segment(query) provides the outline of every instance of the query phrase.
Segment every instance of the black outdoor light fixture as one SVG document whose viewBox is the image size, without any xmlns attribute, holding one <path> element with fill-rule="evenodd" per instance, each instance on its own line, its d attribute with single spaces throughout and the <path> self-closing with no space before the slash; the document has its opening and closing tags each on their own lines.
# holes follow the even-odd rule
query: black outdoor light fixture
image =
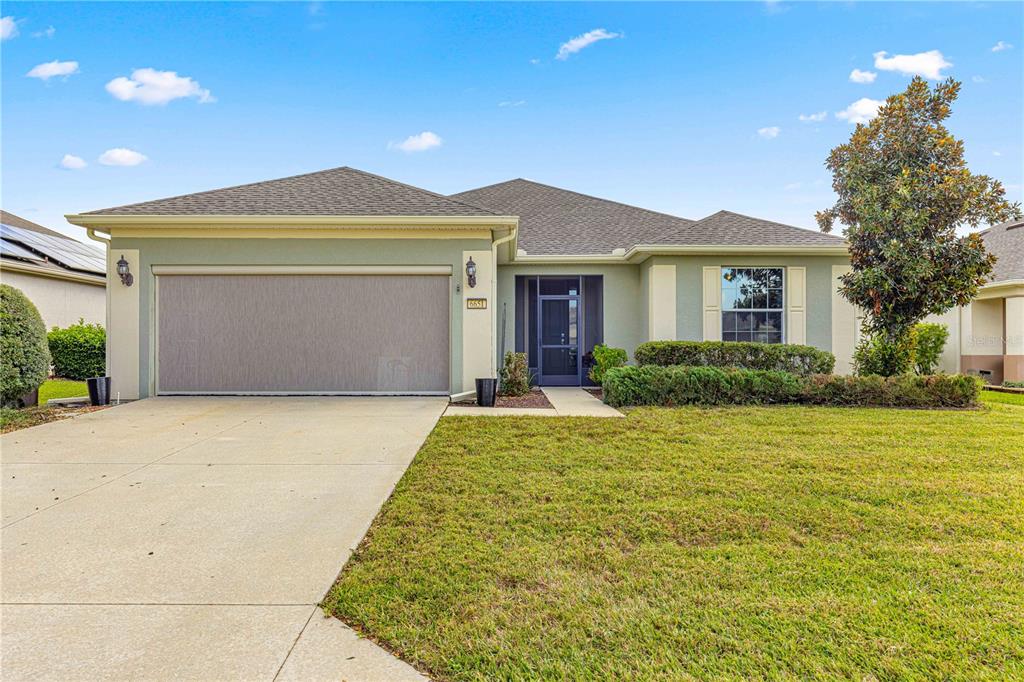
<svg viewBox="0 0 1024 682">
<path fill-rule="evenodd" d="M 134 279 L 130 271 L 128 262 L 122 254 L 116 265 L 117 272 L 123 285 L 127 287 L 132 286 Z"/>
<path fill-rule="evenodd" d="M 476 285 L 476 274 L 477 272 L 476 265 L 471 256 L 466 264 L 466 273 L 469 287 L 473 289 Z"/>
</svg>

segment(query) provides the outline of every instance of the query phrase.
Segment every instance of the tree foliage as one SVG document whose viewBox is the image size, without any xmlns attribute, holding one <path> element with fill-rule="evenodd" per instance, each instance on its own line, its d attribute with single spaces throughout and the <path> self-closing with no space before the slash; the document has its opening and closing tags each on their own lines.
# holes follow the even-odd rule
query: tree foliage
<svg viewBox="0 0 1024 682">
<path fill-rule="evenodd" d="M 837 221 L 845 225 L 844 234 L 850 245 L 852 270 L 841 278 L 841 294 L 865 312 L 865 333 L 881 336 L 882 342 L 898 344 L 914 325 L 930 314 L 940 314 L 953 307 L 969 303 L 991 272 L 995 258 L 986 252 L 978 233 L 958 238 L 956 228 L 1004 221 L 1020 216 L 1020 205 L 1007 202 L 1002 184 L 989 176 L 972 174 L 965 163 L 963 142 L 953 137 L 943 124 L 960 91 L 960 83 L 950 79 L 931 88 L 925 80 L 916 76 L 904 92 L 891 96 L 869 124 L 859 124 L 848 142 L 833 149 L 825 165 L 833 173 L 833 187 L 839 198 L 833 207 L 817 213 L 819 228 L 828 233 Z"/>
</svg>

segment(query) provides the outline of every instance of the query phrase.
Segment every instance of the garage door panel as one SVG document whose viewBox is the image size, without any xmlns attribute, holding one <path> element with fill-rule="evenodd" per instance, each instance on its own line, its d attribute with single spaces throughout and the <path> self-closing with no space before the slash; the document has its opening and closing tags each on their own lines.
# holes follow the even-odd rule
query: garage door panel
<svg viewBox="0 0 1024 682">
<path fill-rule="evenodd" d="M 162 275 L 158 277 L 158 392 L 447 392 L 449 387 L 449 277 L 429 275 Z"/>
</svg>

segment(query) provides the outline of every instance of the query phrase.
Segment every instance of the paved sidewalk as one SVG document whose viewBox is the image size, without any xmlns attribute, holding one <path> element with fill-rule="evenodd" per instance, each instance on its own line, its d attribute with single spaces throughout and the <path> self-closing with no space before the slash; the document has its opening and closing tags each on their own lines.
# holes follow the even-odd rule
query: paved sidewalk
<svg viewBox="0 0 1024 682">
<path fill-rule="evenodd" d="M 606 405 L 586 391 L 578 387 L 542 387 L 542 390 L 551 404 L 552 408 L 490 408 L 466 405 L 450 404 L 443 416 L 485 416 L 489 417 L 510 416 L 528 416 L 549 417 L 582 416 L 610 418 L 622 418 L 624 414 Z"/>
<path fill-rule="evenodd" d="M 185 397 L 148 399 L 7 434 L 0 438 L 2 487 L 0 675 L 5 680 L 165 680 L 337 680 L 386 682 L 423 679 L 414 669 L 334 619 L 325 619 L 318 605 L 447 404 L 445 398 Z"/>
</svg>

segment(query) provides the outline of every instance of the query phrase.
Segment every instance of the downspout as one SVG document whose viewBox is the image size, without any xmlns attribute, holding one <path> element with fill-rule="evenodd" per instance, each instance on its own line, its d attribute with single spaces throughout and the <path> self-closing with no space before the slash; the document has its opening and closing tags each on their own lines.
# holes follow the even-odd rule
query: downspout
<svg viewBox="0 0 1024 682">
<path fill-rule="evenodd" d="M 110 317 L 109 258 L 110 239 L 98 235 L 94 228 L 86 228 L 87 237 L 104 245 L 105 265 L 105 278 L 107 281 L 107 287 L 105 287 L 105 329 L 107 334 L 110 335 Z M 110 349 L 110 343 L 105 343 L 105 365 L 107 375 L 111 366 Z"/>
<path fill-rule="evenodd" d="M 491 299 L 492 303 L 491 310 L 492 321 L 491 334 L 491 376 L 497 377 L 496 365 L 497 361 L 496 357 L 497 347 L 497 311 L 498 247 L 513 240 L 517 237 L 518 229 L 518 220 L 508 235 L 492 242 L 492 266 L 493 270 L 491 288 Z M 510 262 L 514 259 L 515 253 L 510 253 Z"/>
</svg>

